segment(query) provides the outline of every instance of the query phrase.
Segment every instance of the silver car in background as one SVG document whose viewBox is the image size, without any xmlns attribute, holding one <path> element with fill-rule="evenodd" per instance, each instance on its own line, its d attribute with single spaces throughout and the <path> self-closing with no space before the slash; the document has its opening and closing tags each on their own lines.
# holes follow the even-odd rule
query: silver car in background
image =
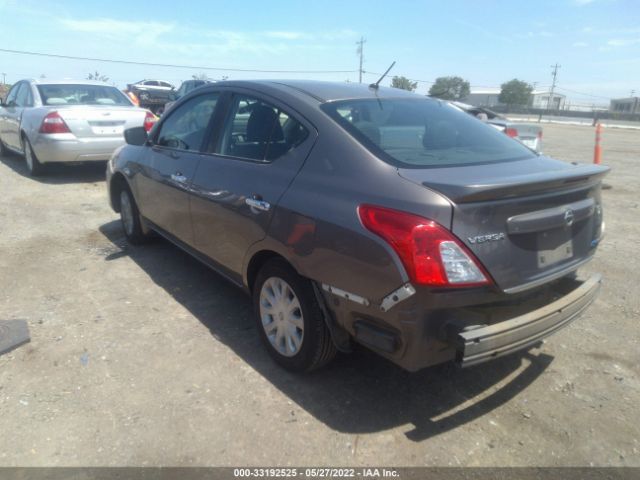
<svg viewBox="0 0 640 480">
<path fill-rule="evenodd" d="M 542 127 L 538 124 L 515 122 L 487 108 L 469 105 L 458 101 L 451 101 L 452 104 L 469 114 L 481 119 L 510 137 L 519 141 L 529 148 L 540 154 L 542 151 L 542 140 L 543 132 Z"/>
<path fill-rule="evenodd" d="M 23 80 L 14 84 L 0 105 L 0 155 L 12 151 L 25 157 L 29 173 L 35 176 L 44 173 L 44 164 L 59 162 L 75 162 L 106 161 L 117 147 L 125 143 L 123 133 L 125 129 L 143 126 L 149 131 L 156 119 L 152 113 L 137 107 L 120 90 L 103 82 L 87 81 L 53 81 L 48 80 Z"/>
</svg>

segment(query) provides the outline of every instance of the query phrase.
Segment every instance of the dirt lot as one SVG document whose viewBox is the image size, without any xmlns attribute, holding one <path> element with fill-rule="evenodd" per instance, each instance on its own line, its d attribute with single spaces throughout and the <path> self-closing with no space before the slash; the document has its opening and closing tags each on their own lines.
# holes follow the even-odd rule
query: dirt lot
<svg viewBox="0 0 640 480">
<path fill-rule="evenodd" d="M 41 180 L 28 179 L 22 158 L 0 158 L 0 319 L 27 319 L 33 342 L 0 357 L 0 466 L 67 465 L 467 465 L 640 465 L 640 327 L 640 262 L 638 254 L 640 132 L 612 128 L 604 133 L 604 159 L 614 170 L 605 180 L 612 188 L 604 192 L 607 236 L 595 260 L 584 270 L 604 273 L 605 282 L 600 296 L 583 317 L 526 354 L 461 371 L 443 365 L 411 375 L 363 350 L 341 358 L 321 372 L 300 378 L 275 367 L 259 343 L 247 296 L 163 240 L 136 249 L 125 244 L 116 215 L 108 208 L 102 166 L 59 168 Z M 564 160 L 589 162 L 592 157 L 593 128 L 545 124 L 546 152 Z"/>
</svg>

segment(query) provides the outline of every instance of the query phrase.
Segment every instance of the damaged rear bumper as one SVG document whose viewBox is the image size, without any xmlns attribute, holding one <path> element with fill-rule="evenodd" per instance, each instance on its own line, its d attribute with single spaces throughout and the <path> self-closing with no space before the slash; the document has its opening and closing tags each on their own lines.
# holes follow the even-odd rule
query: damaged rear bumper
<svg viewBox="0 0 640 480">
<path fill-rule="evenodd" d="M 567 325 L 584 311 L 596 297 L 601 285 L 601 278 L 600 274 L 594 274 L 579 287 L 555 301 L 543 307 L 520 316 L 494 324 L 465 330 L 458 333 L 455 339 L 456 359 L 459 364 L 464 367 L 473 365 L 529 347 Z"/>
</svg>

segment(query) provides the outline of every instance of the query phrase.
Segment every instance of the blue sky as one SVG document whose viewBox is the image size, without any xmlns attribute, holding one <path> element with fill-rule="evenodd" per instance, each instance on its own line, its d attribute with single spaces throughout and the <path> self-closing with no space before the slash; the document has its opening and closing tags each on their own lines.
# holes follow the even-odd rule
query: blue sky
<svg viewBox="0 0 640 480">
<path fill-rule="evenodd" d="M 356 43 L 360 36 L 366 37 L 364 70 L 382 73 L 393 60 L 398 61 L 392 73 L 420 80 L 418 91 L 424 94 L 437 76 L 457 75 L 469 80 L 472 86 L 495 87 L 515 77 L 543 87 L 551 83 L 551 65 L 559 62 L 558 90 L 575 102 L 606 104 L 611 97 L 629 96 L 631 89 L 640 95 L 640 0 L 472 1 L 380 1 L 332 0 L 278 1 L 274 0 L 212 1 L 66 1 L 0 0 L 0 48 L 58 54 L 168 64 L 246 69 L 283 70 L 343 70 L 351 73 L 328 73 L 288 74 L 210 71 L 199 68 L 164 68 L 27 56 L 0 52 L 0 73 L 6 73 L 7 82 L 38 76 L 81 78 L 98 69 L 119 86 L 145 78 L 161 78 L 177 84 L 195 74 L 205 73 L 215 80 L 226 74 L 231 78 L 308 78 L 358 81 Z M 365 81 L 375 81 L 375 75 L 366 74 Z"/>
</svg>

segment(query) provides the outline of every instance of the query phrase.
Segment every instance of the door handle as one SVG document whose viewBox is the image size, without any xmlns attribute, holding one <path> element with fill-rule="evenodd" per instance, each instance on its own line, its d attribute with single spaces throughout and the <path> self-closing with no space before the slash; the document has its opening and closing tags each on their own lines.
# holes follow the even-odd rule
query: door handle
<svg viewBox="0 0 640 480">
<path fill-rule="evenodd" d="M 269 202 L 263 200 L 261 196 L 255 194 L 253 197 L 245 199 L 245 203 L 251 207 L 263 211 L 270 211 L 271 206 Z"/>
<path fill-rule="evenodd" d="M 171 175 L 171 179 L 176 182 L 183 183 L 184 183 L 187 181 L 187 177 L 183 175 L 179 172 L 177 172 Z"/>
</svg>

